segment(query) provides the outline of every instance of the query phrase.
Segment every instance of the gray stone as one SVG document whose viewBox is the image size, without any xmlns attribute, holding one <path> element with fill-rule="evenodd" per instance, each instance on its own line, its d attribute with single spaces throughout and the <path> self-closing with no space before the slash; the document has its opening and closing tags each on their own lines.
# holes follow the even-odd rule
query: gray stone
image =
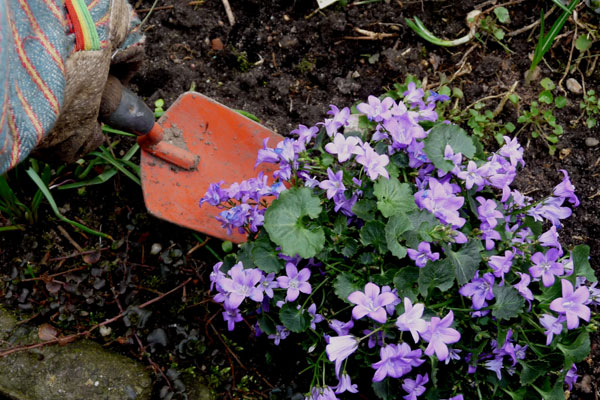
<svg viewBox="0 0 600 400">
<path fill-rule="evenodd" d="M 573 78 L 569 78 L 566 82 L 567 89 L 573 93 L 577 94 L 581 94 L 582 92 L 582 86 L 577 80 Z"/>
<path fill-rule="evenodd" d="M 585 142 L 586 146 L 590 147 L 594 147 L 598 145 L 600 142 L 597 138 L 591 137 L 589 137 L 585 139 Z"/>
<path fill-rule="evenodd" d="M 107 350 L 97 343 L 85 339 L 62 346 L 51 345 L 31 350 L 14 353 L 0 359 L 0 397 L 5 396 L 11 399 L 18 400 L 123 400 L 129 399 L 146 400 L 151 398 L 152 381 L 144 366 L 131 359 Z M 28 330 L 20 326 L 7 341 L 12 346 L 33 343 L 37 340 L 37 328 Z M 0 336 L 7 332 L 4 323 L 16 325 L 16 321 L 5 311 L 0 308 Z"/>
<path fill-rule="evenodd" d="M 186 393 L 189 400 L 214 400 L 210 390 L 205 384 L 202 379 L 197 377 L 196 378 L 188 377 L 183 380 L 186 387 Z"/>
</svg>

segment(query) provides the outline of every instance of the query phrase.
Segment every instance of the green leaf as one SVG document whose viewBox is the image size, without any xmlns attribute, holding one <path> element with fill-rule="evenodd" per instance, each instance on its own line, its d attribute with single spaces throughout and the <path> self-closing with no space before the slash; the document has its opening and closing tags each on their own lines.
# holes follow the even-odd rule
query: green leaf
<svg viewBox="0 0 600 400">
<path fill-rule="evenodd" d="M 448 173 L 455 166 L 452 162 L 444 159 L 444 153 L 446 145 L 450 145 L 455 153 L 461 153 L 466 157 L 470 159 L 474 156 L 476 149 L 472 139 L 468 135 L 465 130 L 456 125 L 440 124 L 435 126 L 424 140 L 424 151 L 428 157 L 434 164 L 438 168 Z"/>
<path fill-rule="evenodd" d="M 405 247 L 399 243 L 403 233 L 409 230 L 414 229 L 408 217 L 403 214 L 398 214 L 391 217 L 385 227 L 385 237 L 387 246 L 391 253 L 398 258 L 401 259 L 405 257 L 407 253 L 406 247 Z"/>
<path fill-rule="evenodd" d="M 399 213 L 406 213 L 416 209 L 416 206 L 410 185 L 406 183 L 401 183 L 396 179 L 386 179 L 382 177 L 374 184 L 374 195 L 378 198 L 377 207 L 386 218 Z"/>
<path fill-rule="evenodd" d="M 276 333 L 276 327 L 272 320 L 264 315 L 263 313 L 258 319 L 259 326 L 262 331 L 268 335 L 271 335 Z"/>
<path fill-rule="evenodd" d="M 300 333 L 308 329 L 310 323 L 308 313 L 303 313 L 301 309 L 297 309 L 295 304 L 291 303 L 287 303 L 282 306 L 279 312 L 279 316 L 282 323 L 286 328 L 292 332 Z"/>
<path fill-rule="evenodd" d="M 479 240 L 471 240 L 456 252 L 447 247 L 446 252 L 448 258 L 454 267 L 456 272 L 456 277 L 458 284 L 462 286 L 472 280 L 478 267 L 481 262 L 481 254 L 483 247 Z"/>
<path fill-rule="evenodd" d="M 593 42 L 592 41 L 588 39 L 586 34 L 580 34 L 575 43 L 575 47 L 580 51 L 583 52 L 589 50 Z"/>
<path fill-rule="evenodd" d="M 523 297 L 512 287 L 508 285 L 500 286 L 494 284 L 493 291 L 496 301 L 492 307 L 492 315 L 500 320 L 513 318 L 518 316 L 521 312 L 525 302 Z"/>
<path fill-rule="evenodd" d="M 551 79 L 546 77 L 541 80 L 540 83 L 543 88 L 547 90 L 552 90 L 555 88 L 555 84 L 554 83 Z"/>
<path fill-rule="evenodd" d="M 354 292 L 362 289 L 359 285 L 354 282 L 354 275 L 349 272 L 344 272 L 338 275 L 337 275 L 333 283 L 334 293 L 342 300 L 348 303 L 347 299 L 350 294 Z"/>
<path fill-rule="evenodd" d="M 528 386 L 535 382 L 537 378 L 545 374 L 548 369 L 548 363 L 544 362 L 536 361 L 532 361 L 528 363 L 522 362 L 524 361 L 519 361 L 522 367 L 522 371 L 520 377 L 520 383 L 524 386 Z"/>
<path fill-rule="evenodd" d="M 557 96 L 555 99 L 555 104 L 556 108 L 560 109 L 565 107 L 567 103 L 567 101 L 566 97 L 562 96 Z"/>
<path fill-rule="evenodd" d="M 399 298 L 408 297 L 414 302 L 417 298 L 417 293 L 414 287 L 415 282 L 417 282 L 419 277 L 420 271 L 419 267 L 406 266 L 396 273 L 393 279 L 394 286 L 397 290 Z"/>
<path fill-rule="evenodd" d="M 299 255 L 303 258 L 310 258 L 315 256 L 323 247 L 325 243 L 325 237 L 323 229 L 317 226 L 309 226 L 305 217 L 313 219 L 318 217 L 322 209 L 318 197 L 313 196 L 309 188 L 292 188 L 281 193 L 279 197 L 266 209 L 264 226 L 272 241 L 280 246 L 284 254 L 290 256 Z"/>
<path fill-rule="evenodd" d="M 494 13 L 496 17 L 500 23 L 506 23 L 510 21 L 510 17 L 508 9 L 504 7 L 498 7 L 494 9 Z"/>
<path fill-rule="evenodd" d="M 376 208 L 377 204 L 375 200 L 367 199 L 363 199 L 356 202 L 352 208 L 352 212 L 359 218 L 365 221 L 370 221 L 375 218 L 374 211 Z"/>
<path fill-rule="evenodd" d="M 576 363 L 580 362 L 587 358 L 591 351 L 590 344 L 589 333 L 584 331 L 577 337 L 575 341 L 569 345 L 567 345 L 560 343 L 557 346 L 565 356 L 565 364 L 569 364 Z"/>
<path fill-rule="evenodd" d="M 451 263 L 450 263 L 446 259 L 433 262 L 428 262 L 425 267 L 420 268 L 418 281 L 419 291 L 423 297 L 427 296 L 430 289 L 437 288 L 444 292 L 451 288 L 453 286 L 455 273 L 454 269 Z"/>
<path fill-rule="evenodd" d="M 344 242 L 344 246 L 341 251 L 341 254 L 348 258 L 353 257 L 356 253 L 358 249 L 358 243 L 355 239 L 349 238 L 348 240 Z"/>
<path fill-rule="evenodd" d="M 543 390 L 534 385 L 533 384 L 533 388 L 542 396 L 541 398 L 545 400 L 565 400 L 565 394 L 563 388 L 563 383 L 559 378 L 554 386 L 548 391 Z"/>
<path fill-rule="evenodd" d="M 360 233 L 360 241 L 364 246 L 373 245 L 377 250 L 380 254 L 384 254 L 388 251 L 385 239 L 385 226 L 383 222 L 379 221 L 369 221 L 361 228 Z"/>
<path fill-rule="evenodd" d="M 548 90 L 544 90 L 539 94 L 538 99 L 541 103 L 549 104 L 553 104 L 552 103 L 554 99 L 552 93 Z"/>
<path fill-rule="evenodd" d="M 378 398 L 382 400 L 392 400 L 397 399 L 395 391 L 391 387 L 390 379 L 386 379 L 379 382 L 373 382 L 372 385 L 373 391 Z"/>
<path fill-rule="evenodd" d="M 250 252 L 253 263 L 261 270 L 268 274 L 269 273 L 277 273 L 283 269 L 284 265 L 281 259 L 276 254 L 276 250 L 271 244 L 268 238 L 264 235 L 264 239 L 260 239 L 256 241 L 254 246 Z"/>
<path fill-rule="evenodd" d="M 575 247 L 572 252 L 574 271 L 573 276 L 583 276 L 590 282 L 597 282 L 597 279 L 595 275 L 594 271 L 591 267 L 589 261 L 590 247 L 584 244 L 580 244 Z"/>
</svg>

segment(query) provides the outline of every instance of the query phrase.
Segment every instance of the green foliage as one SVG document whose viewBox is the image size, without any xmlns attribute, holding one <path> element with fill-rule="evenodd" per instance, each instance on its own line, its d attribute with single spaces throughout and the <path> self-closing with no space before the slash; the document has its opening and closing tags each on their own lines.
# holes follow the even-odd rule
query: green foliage
<svg viewBox="0 0 600 400">
<path fill-rule="evenodd" d="M 600 113 L 600 109 L 598 99 L 596 95 L 595 90 L 591 89 L 584 93 L 583 99 L 580 103 L 580 107 L 583 111 L 586 117 L 585 124 L 589 130 L 597 125 L 597 118 Z"/>
<path fill-rule="evenodd" d="M 309 221 L 318 217 L 322 209 L 318 198 L 312 195 L 309 188 L 293 188 L 282 193 L 280 197 L 274 201 L 265 214 L 265 227 L 272 241 L 282 247 L 282 252 L 290 256 L 299 255 L 304 258 L 314 257 L 323 247 L 325 243 L 325 238 L 323 228 Z"/>
<path fill-rule="evenodd" d="M 540 83 L 543 89 L 538 96 L 538 101 L 532 101 L 529 106 L 517 120 L 518 123 L 523 124 L 518 132 L 524 129 L 532 129 L 531 136 L 534 138 L 539 138 L 543 139 L 548 148 L 550 154 L 553 155 L 556 150 L 556 144 L 564 131 L 562 125 L 558 123 L 555 114 L 555 109 L 560 109 L 566 105 L 566 99 L 561 96 L 554 96 L 555 85 L 553 81 L 548 78 L 543 78 Z"/>
<path fill-rule="evenodd" d="M 576 7 L 580 2 L 580 0 L 571 0 L 567 7 L 563 7 L 563 11 L 559 18 L 554 23 L 547 33 L 545 31 L 545 23 L 544 12 L 542 11 L 541 15 L 540 32 L 537 45 L 536 45 L 532 62 L 529 69 L 529 73 L 527 77 L 528 83 L 531 78 L 533 72 L 551 47 L 556 37 L 566 22 L 569 16 L 572 14 Z M 553 0 L 558 4 L 561 0 Z"/>
</svg>

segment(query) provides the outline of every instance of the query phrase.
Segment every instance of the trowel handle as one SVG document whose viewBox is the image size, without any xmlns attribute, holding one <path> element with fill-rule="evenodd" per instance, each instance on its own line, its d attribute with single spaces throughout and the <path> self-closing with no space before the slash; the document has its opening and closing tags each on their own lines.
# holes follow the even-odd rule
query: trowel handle
<svg viewBox="0 0 600 400">
<path fill-rule="evenodd" d="M 136 95 L 128 89 L 122 86 L 119 80 L 113 76 L 109 76 L 105 87 L 102 96 L 99 119 L 114 128 L 134 133 L 138 135 L 144 135 L 150 132 L 154 126 L 155 120 L 154 114 L 150 108 Z"/>
<path fill-rule="evenodd" d="M 142 100 L 130 90 L 122 86 L 119 80 L 113 76 L 109 76 L 102 97 L 99 116 L 100 120 L 114 128 L 138 134 L 137 142 L 145 151 L 171 164 L 186 170 L 193 170 L 197 168 L 199 161 L 199 156 L 173 144 L 163 141 L 163 128 L 155 120 L 154 114 Z"/>
</svg>

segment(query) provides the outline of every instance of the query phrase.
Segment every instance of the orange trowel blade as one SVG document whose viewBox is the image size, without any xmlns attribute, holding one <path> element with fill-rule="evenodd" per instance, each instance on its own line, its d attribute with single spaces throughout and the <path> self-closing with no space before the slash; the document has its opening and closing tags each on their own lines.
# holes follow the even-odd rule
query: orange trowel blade
<svg viewBox="0 0 600 400">
<path fill-rule="evenodd" d="M 214 237 L 239 243 L 246 240 L 246 236 L 234 231 L 230 236 L 214 217 L 223 210 L 205 203 L 200 207 L 199 202 L 206 192 L 210 184 L 223 180 L 226 188 L 232 183 L 255 177 L 262 170 L 269 176 L 277 166 L 270 164 L 264 164 L 254 168 L 258 150 L 262 148 L 264 139 L 269 138 L 268 147 L 274 147 L 283 137 L 223 105 L 198 93 L 189 92 L 180 96 L 174 104 L 166 111 L 158 122 L 164 130 L 164 141 L 173 144 L 199 156 L 199 163 L 195 169 L 185 170 L 154 156 L 146 151 L 142 151 L 141 162 L 142 186 L 146 205 L 151 214 L 181 226 L 201 232 Z"/>
</svg>

